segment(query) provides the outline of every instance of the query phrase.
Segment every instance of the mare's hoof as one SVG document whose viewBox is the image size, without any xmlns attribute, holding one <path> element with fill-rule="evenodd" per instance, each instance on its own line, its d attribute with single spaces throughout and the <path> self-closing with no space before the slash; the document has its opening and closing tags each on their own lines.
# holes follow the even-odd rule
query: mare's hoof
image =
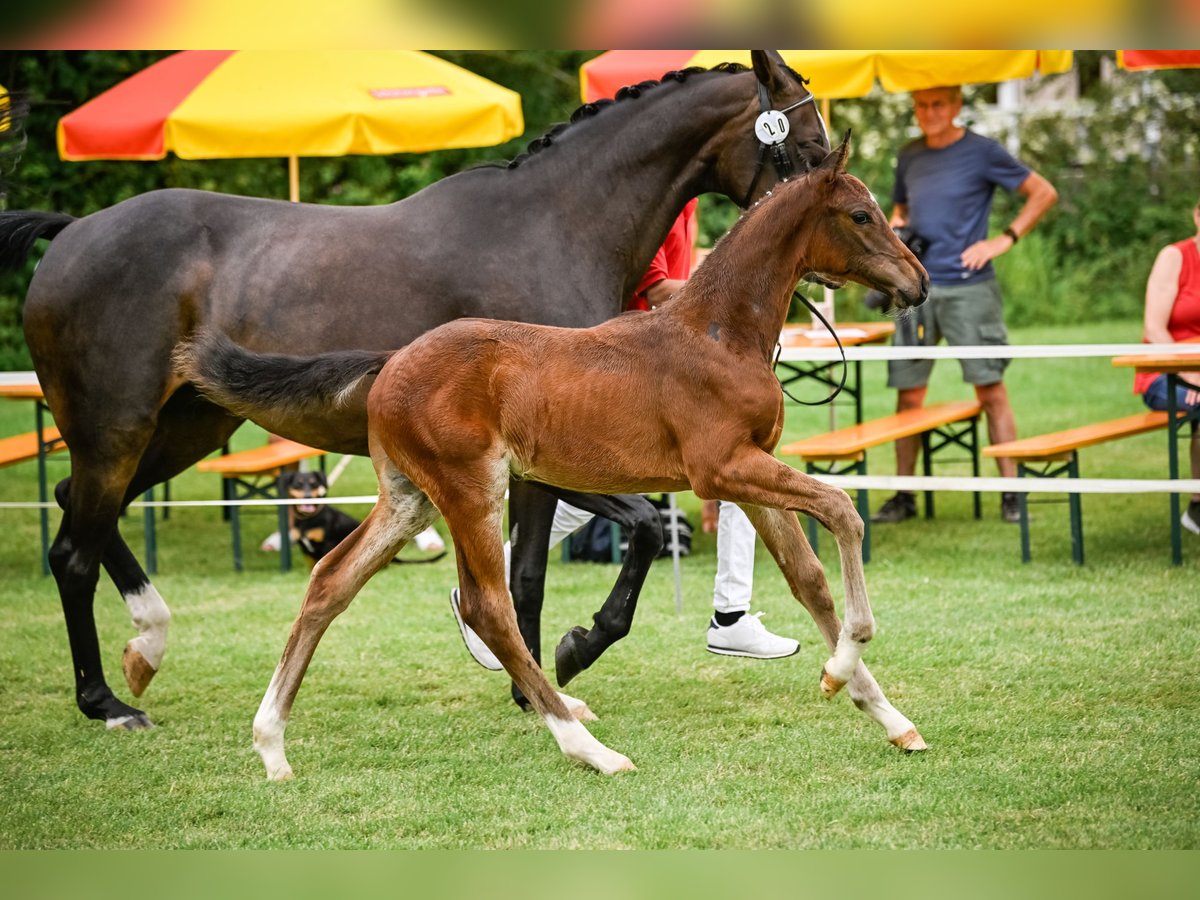
<svg viewBox="0 0 1200 900">
<path fill-rule="evenodd" d="M 132 709 L 130 714 L 114 716 L 106 719 L 105 723 L 107 730 L 139 731 L 148 730 L 155 728 L 153 723 L 145 713 Z"/>
<path fill-rule="evenodd" d="M 294 779 L 294 774 L 290 766 L 286 765 L 273 771 L 268 771 L 267 776 L 268 780 L 274 782 L 286 782 Z"/>
<path fill-rule="evenodd" d="M 135 697 L 140 697 L 156 673 L 156 669 L 152 667 L 140 652 L 133 647 L 131 643 L 126 645 L 123 655 L 122 664 L 125 679 L 131 691 Z"/>
<path fill-rule="evenodd" d="M 889 740 L 892 744 L 907 752 L 915 752 L 927 749 L 927 745 L 917 730 L 915 728 Z"/>
<path fill-rule="evenodd" d="M 514 682 L 511 685 L 511 695 L 513 700 L 523 712 L 528 712 L 534 711 L 530 701 L 524 695 Z"/>
<path fill-rule="evenodd" d="M 845 684 L 845 682 L 835 678 L 829 674 L 827 670 L 823 668 L 820 681 L 820 691 L 824 698 L 828 700 L 833 698 L 842 688 Z"/>
<path fill-rule="evenodd" d="M 578 647 L 583 644 L 588 634 L 587 630 L 579 626 L 575 626 L 565 634 L 556 648 L 555 655 L 556 681 L 560 687 L 565 686 L 577 675 L 586 668 L 579 660 Z"/>
</svg>

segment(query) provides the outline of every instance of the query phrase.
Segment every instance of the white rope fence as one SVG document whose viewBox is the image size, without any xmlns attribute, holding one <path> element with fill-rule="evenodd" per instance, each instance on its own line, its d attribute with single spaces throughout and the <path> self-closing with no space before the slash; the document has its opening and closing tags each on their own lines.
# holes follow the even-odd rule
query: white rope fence
<svg viewBox="0 0 1200 900">
<path fill-rule="evenodd" d="M 829 475 L 816 474 L 809 476 L 825 483 L 848 491 L 860 489 L 921 492 L 926 491 L 1107 494 L 1175 493 L 1180 494 L 1200 493 L 1200 479 L 1160 479 L 1024 478 L 931 476 L 847 475 Z M 312 503 L 311 499 L 277 498 L 272 499 L 214 500 L 133 501 L 128 508 L 274 507 Z M 329 496 L 321 499 L 332 505 L 374 505 L 378 495 L 343 496 Z M 26 502 L 0 502 L 0 509 L 57 509 L 57 503 Z"/>
<path fill-rule="evenodd" d="M 1200 344 L 1136 344 L 1021 345 L 904 346 L 857 345 L 845 347 L 845 358 L 850 361 L 917 359 L 997 359 L 1080 358 L 1167 354 L 1184 358 L 1195 357 L 1200 369 Z M 800 347 L 783 344 L 779 362 L 807 362 L 838 361 L 843 357 L 837 346 L 821 347 Z M 827 332 L 812 332 L 813 337 L 822 336 L 828 338 Z"/>
</svg>

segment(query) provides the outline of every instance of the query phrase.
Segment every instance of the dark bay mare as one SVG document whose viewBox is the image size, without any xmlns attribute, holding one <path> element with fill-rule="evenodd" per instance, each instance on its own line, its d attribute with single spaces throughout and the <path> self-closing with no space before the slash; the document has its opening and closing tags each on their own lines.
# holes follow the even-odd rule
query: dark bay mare
<svg viewBox="0 0 1200 900">
<path fill-rule="evenodd" d="M 283 402 L 294 416 L 321 409 L 375 374 L 367 401 L 371 455 L 379 481 L 380 500 L 357 530 L 316 566 L 300 612 L 254 722 L 254 743 L 272 780 L 292 777 L 282 741 L 293 701 L 321 635 L 364 585 L 404 544 L 442 513 L 455 541 L 463 617 L 489 646 L 547 724 L 565 755 L 607 774 L 633 768 L 629 759 L 597 742 L 547 680 L 521 639 L 505 583 L 501 529 L 504 491 L 513 475 L 577 491 L 681 491 L 740 503 L 783 572 L 793 595 L 811 612 L 832 654 L 822 668 L 820 691 L 830 698 L 846 685 L 854 703 L 885 728 L 889 741 L 906 750 L 925 749 L 915 725 L 890 704 L 860 658 L 875 629 L 860 556 L 864 526 L 849 496 L 772 457 L 783 427 L 782 391 L 774 376 L 773 353 L 797 280 L 813 272 L 830 282 L 856 281 L 888 293 L 899 310 L 923 303 L 929 288 L 925 270 L 889 227 L 887 219 L 864 184 L 845 172 L 848 140 L 813 172 L 775 189 L 736 224 L 672 301 L 647 314 L 631 313 L 584 330 L 466 318 L 443 326 L 392 354 L 328 354 L 315 358 L 251 353 L 218 334 L 203 333 L 178 355 L 181 373 L 217 402 L 255 420 L 269 418 Z M 845 595 L 845 622 L 839 622 L 823 568 L 804 536 L 796 512 L 813 516 L 834 534 L 840 551 Z M 595 439 L 581 448 L 581 434 Z"/>
<path fill-rule="evenodd" d="M 153 191 L 78 220 L 58 213 L 0 212 L 0 265 L 20 263 L 37 238 L 53 238 L 30 286 L 23 313 L 27 340 L 46 398 L 71 452 L 71 476 L 55 490 L 65 515 L 49 555 L 67 623 L 79 709 L 113 728 L 147 728 L 149 717 L 115 697 L 104 678 L 92 604 L 102 564 L 122 595 L 139 633 L 125 646 L 124 671 L 131 689 L 139 697 L 161 664 L 170 612 L 117 530 L 118 516 L 128 502 L 220 447 L 243 419 L 204 399 L 171 369 L 171 353 L 199 329 L 213 330 L 255 350 L 309 354 L 342 349 L 379 350 L 403 346 L 435 326 L 467 315 L 572 327 L 592 326 L 619 313 L 687 199 L 717 191 L 745 205 L 781 179 L 754 131 L 763 108 L 785 111 L 792 129 L 778 156 L 800 172 L 824 158 L 829 142 L 810 92 L 774 51 L 754 51 L 753 68 L 674 73 L 657 86 L 639 85 L 615 103 L 586 106 L 507 167 L 484 167 L 460 173 L 392 205 L 363 208 L 305 205 L 184 190 Z M 645 575 L 662 539 L 657 513 L 641 497 L 601 498 L 552 487 L 548 493 L 517 481 L 512 489 L 513 585 L 523 631 L 535 658 L 540 654 L 539 620 L 554 495 L 614 519 L 635 530 L 634 548 L 586 642 L 575 648 L 586 665 L 625 630 Z M 334 452 L 368 453 L 365 387 L 349 403 L 297 418 L 284 411 L 260 423 L 277 434 Z"/>
</svg>

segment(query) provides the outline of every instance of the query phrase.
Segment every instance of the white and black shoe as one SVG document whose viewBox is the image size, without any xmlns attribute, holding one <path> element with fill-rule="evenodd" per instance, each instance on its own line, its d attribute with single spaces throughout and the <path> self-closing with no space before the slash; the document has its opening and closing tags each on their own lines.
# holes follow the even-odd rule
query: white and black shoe
<svg viewBox="0 0 1200 900">
<path fill-rule="evenodd" d="M 450 603 L 454 617 L 457 623 L 466 648 L 472 657 L 478 664 L 491 671 L 499 671 L 503 669 L 502 664 L 477 634 L 467 625 L 462 617 L 459 606 L 459 588 L 453 588 L 450 593 Z"/>
<path fill-rule="evenodd" d="M 761 624 L 762 612 L 754 614 L 744 614 L 733 624 L 726 626 L 719 625 L 715 618 L 709 621 L 707 650 L 716 654 L 747 657 L 761 659 L 771 659 L 787 657 L 797 653 L 799 646 L 798 641 L 773 634 Z"/>
<path fill-rule="evenodd" d="M 1200 501 L 1192 500 L 1182 515 L 1180 520 L 1183 527 L 1194 534 L 1200 535 Z"/>
</svg>

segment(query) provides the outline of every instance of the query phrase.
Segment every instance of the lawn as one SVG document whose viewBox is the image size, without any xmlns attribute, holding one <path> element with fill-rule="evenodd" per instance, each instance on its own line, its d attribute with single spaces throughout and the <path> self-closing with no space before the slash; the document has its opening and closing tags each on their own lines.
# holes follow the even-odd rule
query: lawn
<svg viewBox="0 0 1200 900">
<path fill-rule="evenodd" d="M 274 523 L 273 511 L 245 517 L 247 572 L 231 572 L 228 529 L 216 509 L 177 509 L 160 527 L 158 588 L 174 612 L 164 669 L 139 702 L 159 726 L 143 733 L 109 733 L 74 708 L 64 627 L 52 580 L 40 575 L 36 511 L 3 510 L 0 674 L 0 848 L 1196 848 L 1200 843 L 1198 676 L 1200 672 L 1200 541 L 1185 533 L 1184 566 L 1169 566 L 1167 504 L 1164 495 L 1084 497 L 1087 565 L 1071 565 L 1065 505 L 1034 506 L 1034 561 L 1020 564 L 1016 527 L 999 521 L 997 496 L 985 495 L 985 520 L 972 520 L 969 494 L 940 496 L 937 519 L 875 529 L 867 578 L 879 631 L 864 657 L 891 700 L 918 725 L 931 749 L 903 755 L 842 695 L 827 704 L 816 691 L 825 648 L 764 551 L 758 552 L 755 604 L 773 630 L 802 639 L 796 657 L 766 662 L 714 656 L 703 649 L 715 564 L 714 538 L 699 534 L 683 567 L 684 614 L 676 616 L 671 564 L 659 561 L 648 579 L 633 633 L 569 686 L 601 716 L 592 733 L 636 762 L 637 773 L 606 779 L 567 762 L 540 721 L 511 705 L 505 676 L 484 671 L 466 656 L 446 603 L 456 575 L 451 557 L 429 566 L 392 567 L 377 577 L 326 634 L 293 711 L 286 741 L 296 780 L 269 784 L 250 744 L 250 725 L 304 591 L 306 571 L 277 572 L 277 557 L 255 549 Z M 1022 434 L 1139 411 L 1128 374 L 1100 359 L 1016 361 L 1008 379 Z M 543 637 L 548 649 L 571 624 L 587 624 L 616 574 L 614 566 L 563 563 L 553 554 Z M 1083 452 L 1084 476 L 1163 477 L 1166 456 L 1160 432 Z M 114 588 L 102 574 L 96 612 L 108 677 L 125 700 L 119 655 L 134 629 Z M 1015 330 L 1014 343 L 1136 341 L 1137 322 Z M 0 501 L 35 499 L 35 468 L 27 463 L 0 472 Z M 884 414 L 893 402 L 880 364 L 866 364 L 867 416 Z M 938 364 L 930 400 L 969 397 L 952 362 Z M 828 426 L 828 411 L 789 408 L 787 440 Z M 217 480 L 191 471 L 173 482 L 173 497 L 215 498 Z M 356 459 L 336 489 L 345 496 L 373 492 L 370 466 Z M 2 434 L 29 429 L 33 419 L 27 404 L 0 408 Z M 833 540 L 820 547 L 839 605 L 842 592 Z M 141 515 L 131 514 L 122 529 L 140 555 Z M 873 455 L 872 472 L 890 472 L 890 452 Z M 262 434 L 244 427 L 234 446 L 252 446 Z M 685 494 L 680 501 L 698 524 L 698 500 Z"/>
</svg>

